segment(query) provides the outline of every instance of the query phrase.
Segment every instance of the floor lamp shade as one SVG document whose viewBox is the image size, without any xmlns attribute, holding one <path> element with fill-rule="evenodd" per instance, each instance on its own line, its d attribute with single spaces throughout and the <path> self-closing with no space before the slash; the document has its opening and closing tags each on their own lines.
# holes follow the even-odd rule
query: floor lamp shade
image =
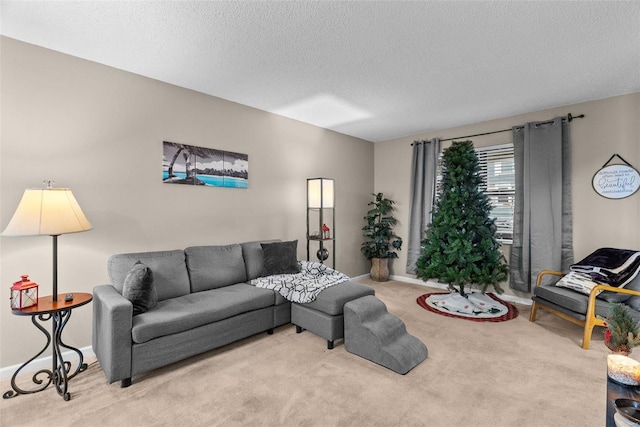
<svg viewBox="0 0 640 427">
<path fill-rule="evenodd" d="M 307 180 L 307 208 L 334 208 L 334 180 L 326 178 L 315 178 Z"/>
<path fill-rule="evenodd" d="M 70 189 L 62 188 L 49 188 L 45 189 L 26 189 L 12 218 L 6 228 L 2 233 L 2 236 L 58 235 L 86 231 L 92 229 L 92 225 L 87 219 Z"/>
</svg>

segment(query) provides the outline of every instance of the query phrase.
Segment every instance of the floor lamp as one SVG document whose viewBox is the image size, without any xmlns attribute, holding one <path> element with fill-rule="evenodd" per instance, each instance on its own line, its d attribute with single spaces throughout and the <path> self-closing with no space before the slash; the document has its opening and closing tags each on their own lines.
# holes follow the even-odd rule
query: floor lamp
<svg viewBox="0 0 640 427">
<path fill-rule="evenodd" d="M 53 301 L 58 301 L 57 278 L 57 251 L 57 239 L 59 235 L 87 231 L 93 228 L 85 216 L 70 189 L 66 188 L 53 188 L 54 181 L 44 181 L 46 188 L 42 189 L 26 189 L 12 218 L 6 228 L 0 235 L 5 236 L 24 236 L 47 235 L 53 237 Z"/>
</svg>

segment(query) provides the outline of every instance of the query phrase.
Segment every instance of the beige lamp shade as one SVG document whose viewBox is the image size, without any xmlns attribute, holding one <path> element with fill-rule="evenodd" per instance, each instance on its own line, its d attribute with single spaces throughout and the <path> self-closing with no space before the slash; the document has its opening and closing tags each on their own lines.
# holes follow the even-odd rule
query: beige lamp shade
<svg viewBox="0 0 640 427">
<path fill-rule="evenodd" d="M 11 220 L 1 235 L 8 236 L 58 235 L 85 231 L 93 229 L 76 200 L 71 190 L 67 188 L 47 188 L 45 189 L 26 189 L 24 194 Z"/>
<path fill-rule="evenodd" d="M 307 179 L 307 196 L 308 208 L 334 208 L 334 179 L 322 178 Z"/>
</svg>

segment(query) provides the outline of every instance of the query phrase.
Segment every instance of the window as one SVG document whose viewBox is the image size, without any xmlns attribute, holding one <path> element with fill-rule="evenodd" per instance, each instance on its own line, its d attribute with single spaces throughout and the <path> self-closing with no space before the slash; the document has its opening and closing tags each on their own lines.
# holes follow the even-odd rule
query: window
<svg viewBox="0 0 640 427">
<path fill-rule="evenodd" d="M 476 149 L 480 165 L 480 172 L 484 179 L 485 185 L 483 189 L 491 201 L 492 206 L 491 215 L 496 218 L 497 233 L 499 240 L 503 243 L 512 243 L 513 233 L 513 224 L 515 189 L 515 174 L 513 144 L 505 144 L 505 145 L 486 147 Z"/>
<path fill-rule="evenodd" d="M 498 240 L 502 243 L 512 243 L 513 233 L 513 222 L 515 191 L 515 174 L 513 144 L 496 145 L 476 149 L 480 167 L 480 173 L 485 184 L 481 188 L 489 198 L 492 205 L 491 216 L 495 219 Z M 440 156 L 436 181 L 436 197 L 439 198 L 441 193 L 442 167 L 442 152 Z"/>
</svg>

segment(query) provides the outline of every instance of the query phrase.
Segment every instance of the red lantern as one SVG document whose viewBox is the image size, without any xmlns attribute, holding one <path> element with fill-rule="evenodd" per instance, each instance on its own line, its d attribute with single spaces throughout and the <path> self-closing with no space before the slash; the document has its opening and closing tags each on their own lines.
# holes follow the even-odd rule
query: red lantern
<svg viewBox="0 0 640 427">
<path fill-rule="evenodd" d="M 330 237 L 330 228 L 325 224 L 324 223 L 322 228 L 323 232 L 323 238 L 325 239 L 329 239 Z"/>
<path fill-rule="evenodd" d="M 18 310 L 38 304 L 38 284 L 29 280 L 28 275 L 21 275 L 21 281 L 15 282 L 11 288 L 11 309 Z"/>
</svg>

